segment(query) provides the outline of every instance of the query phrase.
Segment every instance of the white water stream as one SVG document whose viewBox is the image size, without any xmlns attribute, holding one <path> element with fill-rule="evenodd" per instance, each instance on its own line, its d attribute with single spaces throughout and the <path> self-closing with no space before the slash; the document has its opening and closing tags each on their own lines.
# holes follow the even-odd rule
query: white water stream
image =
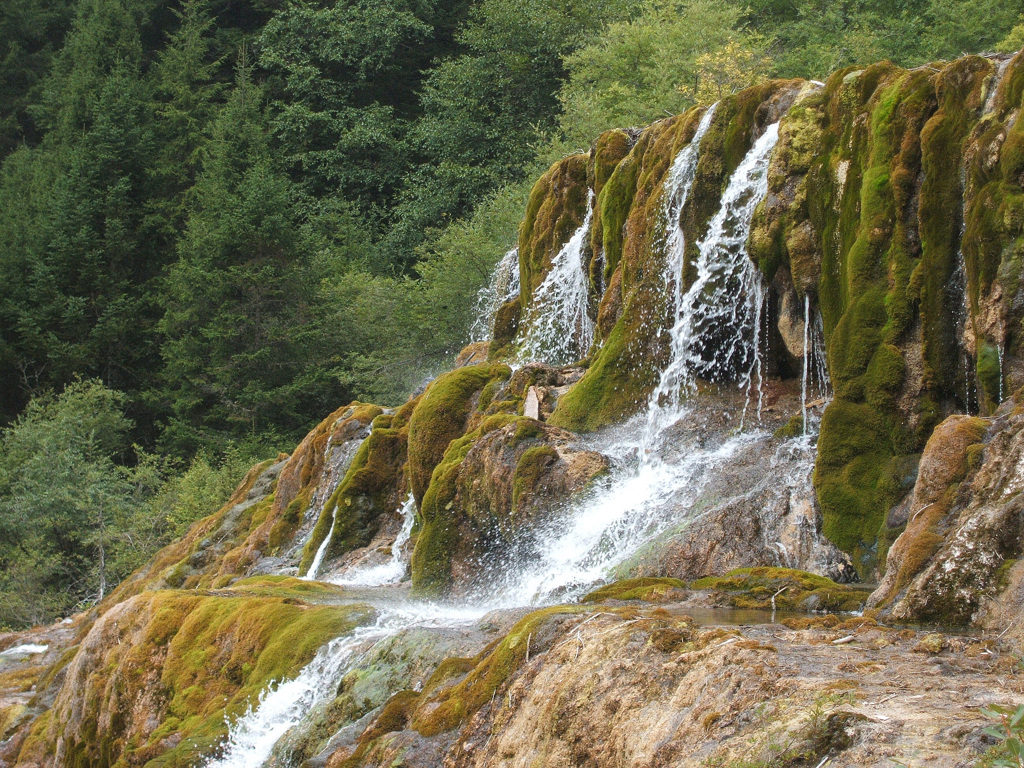
<svg viewBox="0 0 1024 768">
<path fill-rule="evenodd" d="M 391 556 L 388 562 L 378 565 L 357 569 L 340 577 L 328 579 L 329 583 L 345 586 L 381 586 L 398 583 L 406 575 L 409 559 L 406 550 L 415 521 L 416 507 L 412 493 L 397 513 L 402 515 L 402 525 L 391 548 Z"/>
<path fill-rule="evenodd" d="M 564 365 L 577 361 L 585 356 L 593 340 L 595 325 L 589 314 L 589 285 L 585 255 L 593 214 L 593 190 L 588 193 L 586 213 L 582 224 L 552 260 L 552 266 L 542 282 L 533 293 L 530 305 L 523 319 L 521 338 L 518 344 L 517 362 L 521 365 L 530 362 L 542 362 L 554 365 Z"/>
<path fill-rule="evenodd" d="M 517 545 L 508 561 L 497 565 L 472 599 L 456 606 L 388 600 L 377 606 L 378 622 L 327 644 L 296 678 L 267 691 L 253 709 L 232 725 L 222 756 L 207 762 L 208 768 L 259 768 L 269 759 L 276 741 L 319 703 L 334 693 L 338 681 L 374 643 L 413 626 L 453 626 L 474 622 L 488 610 L 569 601 L 587 591 L 659 534 L 686 524 L 696 513 L 692 507 L 725 462 L 766 435 L 741 429 L 709 443 L 672 449 L 666 435 L 691 412 L 686 400 L 698 375 L 740 383 L 750 397 L 754 380 L 760 377 L 760 329 L 763 295 L 758 272 L 744 251 L 753 208 L 765 193 L 768 159 L 778 133 L 774 125 L 757 141 L 730 180 L 718 211 L 699 247 L 696 282 L 682 291 L 683 237 L 678 220 L 692 184 L 701 139 L 714 114 L 707 111 L 691 144 L 680 152 L 665 183 L 666 284 L 675 285 L 675 320 L 670 331 L 670 361 L 643 414 L 589 446 L 609 456 L 613 469 L 582 498 L 577 499 Z M 535 316 L 522 349 L 574 360 L 587 350 L 593 329 L 586 314 L 586 278 L 581 256 L 590 221 L 589 206 L 586 220 L 556 259 L 550 275 L 564 275 L 536 292 L 534 302 L 563 302 L 580 310 L 569 324 L 555 325 Z M 358 585 L 395 583 L 406 574 L 406 548 L 416 509 L 411 500 L 403 508 L 403 525 L 389 563 L 352 573 L 335 583 Z M 570 275 L 581 280 L 584 288 L 568 286 Z M 320 552 L 309 573 L 316 574 L 321 561 Z M 577 297 L 566 301 L 565 290 Z"/>
<path fill-rule="evenodd" d="M 520 291 L 520 276 L 518 254 L 518 248 L 511 248 L 503 257 L 496 266 L 489 282 L 478 292 L 476 317 L 470 331 L 469 338 L 470 342 L 487 341 L 491 338 L 492 328 L 497 312 L 505 303 L 519 297 Z"/>
</svg>

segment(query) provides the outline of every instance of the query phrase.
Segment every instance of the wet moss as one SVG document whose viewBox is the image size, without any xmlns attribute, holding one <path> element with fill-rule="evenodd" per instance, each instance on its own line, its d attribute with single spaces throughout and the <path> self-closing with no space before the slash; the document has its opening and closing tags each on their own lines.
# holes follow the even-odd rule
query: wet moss
<svg viewBox="0 0 1024 768">
<path fill-rule="evenodd" d="M 707 577 L 693 582 L 689 588 L 696 590 L 709 590 L 723 594 L 727 603 L 732 607 L 750 609 L 805 610 L 826 611 L 851 611 L 860 609 L 872 591 L 868 588 L 849 585 L 840 585 L 827 578 L 802 571 L 784 568 L 759 567 L 738 569 L 720 577 Z"/>
<path fill-rule="evenodd" d="M 506 354 L 510 345 L 517 335 L 522 315 L 522 304 L 517 298 L 502 305 L 496 313 L 492 331 L 491 340 L 488 351 L 488 358 L 493 360 L 501 357 Z"/>
<path fill-rule="evenodd" d="M 948 363 L 960 357 L 957 320 L 963 308 L 963 298 L 950 288 L 960 264 L 960 231 L 963 224 L 963 198 L 966 192 L 962 187 L 961 174 L 949 171 L 962 165 L 966 138 L 983 103 L 984 85 L 996 68 L 991 62 L 981 57 L 972 56 L 960 59 L 944 68 L 934 78 L 938 108 L 921 131 L 922 173 L 919 214 L 921 247 L 921 261 L 917 269 L 920 275 L 920 313 L 923 329 L 926 376 L 931 386 L 943 399 L 954 400 L 957 394 L 957 367 Z"/>
<path fill-rule="evenodd" d="M 553 463 L 558 460 L 558 452 L 549 445 L 541 445 L 529 448 L 522 453 L 516 465 L 513 477 L 512 506 L 513 512 L 520 508 L 520 501 L 534 491 L 540 478 Z"/>
<path fill-rule="evenodd" d="M 588 199 L 587 172 L 588 156 L 581 154 L 567 157 L 554 164 L 537 182 L 532 189 L 523 221 L 520 227 L 518 243 L 521 281 L 520 301 L 523 307 L 529 306 L 533 292 L 540 284 L 550 268 L 552 259 L 584 221 Z"/>
<path fill-rule="evenodd" d="M 587 594 L 580 601 L 584 603 L 597 603 L 612 600 L 638 600 L 646 602 L 663 602 L 678 596 L 680 591 L 688 588 L 686 583 L 678 579 L 663 577 L 647 577 L 621 580 L 602 587 Z"/>
<path fill-rule="evenodd" d="M 477 403 L 477 396 L 491 380 L 506 380 L 512 373 L 508 367 L 498 362 L 460 368 L 441 375 L 429 386 L 413 412 L 409 423 L 408 452 L 410 485 L 418 505 L 422 506 L 424 496 L 435 468 L 444 456 L 450 442 L 466 432 L 467 422 Z"/>
<path fill-rule="evenodd" d="M 294 598 L 207 595 L 175 592 L 151 592 L 138 597 L 116 619 L 93 629 L 113 636 L 92 651 L 86 667 L 68 672 L 76 677 L 74 707 L 59 699 L 49 719 L 38 722 L 32 731 L 52 749 L 58 733 L 63 734 L 63 761 L 68 766 L 142 765 L 159 766 L 194 766 L 200 755 L 226 735 L 228 717 L 237 717 L 253 704 L 268 683 L 294 675 L 328 639 L 350 630 L 371 615 L 361 606 L 330 607 L 310 605 Z M 26 744 L 21 754 L 32 755 L 39 745 Z"/>
<path fill-rule="evenodd" d="M 519 668 L 526 659 L 528 641 L 535 635 L 539 635 L 542 626 L 553 620 L 590 610 L 581 606 L 557 606 L 533 612 L 522 619 L 499 641 L 478 656 L 474 667 L 463 680 L 425 701 L 413 718 L 412 725 L 421 735 L 429 737 L 455 728 L 490 702 L 495 694 Z"/>
</svg>

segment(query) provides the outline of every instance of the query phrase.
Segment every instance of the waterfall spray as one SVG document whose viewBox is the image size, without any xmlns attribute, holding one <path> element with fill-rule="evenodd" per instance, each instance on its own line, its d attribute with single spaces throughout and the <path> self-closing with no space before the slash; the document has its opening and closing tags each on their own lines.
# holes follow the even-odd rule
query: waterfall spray
<svg viewBox="0 0 1024 768">
<path fill-rule="evenodd" d="M 697 278 L 679 300 L 676 322 L 670 332 L 670 359 L 652 395 L 645 434 L 645 452 L 652 451 L 666 428 L 680 419 L 682 397 L 691 393 L 697 376 L 712 381 L 724 381 L 738 374 L 740 386 L 746 389 L 748 402 L 755 378 L 761 384 L 761 324 L 764 298 L 763 277 L 746 253 L 746 242 L 754 209 L 767 192 L 768 158 L 778 138 L 778 124 L 772 124 L 753 146 L 734 173 L 723 195 L 721 207 L 711 222 L 706 236 L 698 243 Z"/>
</svg>

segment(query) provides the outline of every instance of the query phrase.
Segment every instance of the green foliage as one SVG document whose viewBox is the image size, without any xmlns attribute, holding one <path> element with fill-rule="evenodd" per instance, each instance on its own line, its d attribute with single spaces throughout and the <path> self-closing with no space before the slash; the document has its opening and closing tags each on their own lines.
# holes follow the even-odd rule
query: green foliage
<svg viewBox="0 0 1024 768">
<path fill-rule="evenodd" d="M 79 602 L 99 599 L 133 570 L 149 559 L 157 549 L 181 535 L 192 522 L 215 511 L 229 496 L 251 462 L 235 449 L 216 461 L 200 455 L 183 474 L 175 475 L 172 463 L 131 449 L 128 438 L 132 425 L 123 412 L 127 397 L 92 380 L 71 384 L 59 395 L 33 399 L 20 418 L 0 435 L 0 561 L 0 626 L 16 627 L 47 622 L 73 609 Z"/>
<path fill-rule="evenodd" d="M 669 115 L 681 113 L 698 101 L 709 103 L 750 84 L 766 61 L 762 39 L 743 30 L 740 25 L 742 7 L 723 0 L 698 0 L 684 4 L 655 0 L 643 4 L 641 12 L 632 18 L 611 23 L 594 42 L 565 57 L 569 76 L 559 95 L 563 112 L 559 123 L 568 140 L 584 147 L 602 131 L 615 127 L 642 126 Z M 706 83 L 726 72 L 727 66 L 713 60 L 716 55 L 726 55 L 729 66 L 743 62 L 743 50 L 755 56 L 722 90 L 708 91 Z"/>
<path fill-rule="evenodd" d="M 9 0 L 0 7 L 0 157 L 6 156 L 22 141 L 38 141 L 38 130 L 29 113 L 29 107 L 38 99 L 38 89 L 52 61 L 54 51 L 59 48 L 72 16 L 73 3 L 68 0 Z"/>
<path fill-rule="evenodd" d="M 1024 768 L 1024 705 L 1015 708 L 993 705 L 981 710 L 982 714 L 996 722 L 996 724 L 985 729 L 986 734 L 1000 741 L 982 760 L 985 765 L 1003 768 Z"/>
<path fill-rule="evenodd" d="M 126 435 L 131 425 L 122 414 L 123 397 L 93 381 L 70 385 L 60 397 L 34 400 L 14 425 L 4 432 L 0 446 L 0 529 L 5 534 L 0 556 L 3 567 L 0 579 L 0 625 L 37 623 L 51 617 L 53 608 L 66 609 L 85 596 L 105 594 L 109 578 L 105 561 L 112 543 L 110 532 L 126 515 L 132 491 L 127 475 L 113 462 L 118 453 L 126 448 Z"/>
</svg>

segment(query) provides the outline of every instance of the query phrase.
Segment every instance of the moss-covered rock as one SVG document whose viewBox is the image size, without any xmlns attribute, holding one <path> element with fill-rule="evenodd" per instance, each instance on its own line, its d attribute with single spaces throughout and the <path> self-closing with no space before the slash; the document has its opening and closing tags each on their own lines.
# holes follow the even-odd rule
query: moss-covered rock
<svg viewBox="0 0 1024 768">
<path fill-rule="evenodd" d="M 452 442 L 442 461 L 436 467 L 421 509 L 423 524 L 412 557 L 412 586 L 418 594 L 434 595 L 447 593 L 453 586 L 464 587 L 487 572 L 488 566 L 521 535 L 544 519 L 545 514 L 588 485 L 593 478 L 607 470 L 608 462 L 601 454 L 572 448 L 574 435 L 531 418 L 499 414 L 484 420 L 478 429 Z"/>
<path fill-rule="evenodd" d="M 613 293 L 611 299 L 602 302 L 600 312 L 603 342 L 581 382 L 561 398 L 551 422 L 576 431 L 589 431 L 631 415 L 643 406 L 658 379 L 658 371 L 667 363 L 667 328 L 674 324 L 666 283 L 674 279 L 665 275 L 665 228 L 663 190 L 664 180 L 678 152 L 691 141 L 704 110 L 695 108 L 683 115 L 657 122 L 643 131 L 629 154 L 616 167 L 595 202 L 601 221 L 600 241 L 603 252 L 604 279 Z M 693 264 L 697 251 L 696 244 L 719 205 L 719 199 L 730 174 L 737 167 L 760 131 L 785 111 L 796 96 L 798 84 L 790 81 L 774 81 L 736 93 L 720 102 L 702 143 L 692 191 L 681 214 L 687 253 L 683 281 L 687 285 L 694 279 Z"/>
<path fill-rule="evenodd" d="M 470 417 L 476 409 L 481 392 L 492 380 L 507 380 L 512 371 L 504 364 L 496 363 L 463 367 L 441 375 L 431 383 L 415 407 L 409 422 L 408 445 L 409 479 L 411 489 L 418 505 L 422 508 L 423 500 L 435 469 L 445 455 L 451 441 L 466 433 Z"/>
<path fill-rule="evenodd" d="M 838 584 L 829 579 L 802 571 L 782 568 L 761 567 L 737 569 L 721 577 L 708 577 L 693 582 L 689 588 L 696 590 L 708 590 L 719 594 L 726 605 L 739 608 L 779 610 L 850 611 L 861 609 L 870 594 L 870 589 L 847 584 Z"/>
<path fill-rule="evenodd" d="M 369 435 L 363 440 L 355 454 L 344 477 L 327 501 L 304 549 L 299 574 L 307 572 L 325 538 L 330 536 L 324 559 L 330 559 L 368 544 L 380 528 L 382 516 L 399 507 L 407 492 L 408 484 L 405 471 L 410 429 L 407 418 L 397 414 L 378 420 L 383 411 L 377 407 Z"/>
<path fill-rule="evenodd" d="M 591 592 L 580 599 L 582 603 L 597 603 L 613 600 L 623 601 L 634 600 L 646 602 L 664 602 L 679 598 L 687 587 L 686 582 L 678 579 L 659 577 L 646 577 L 642 578 L 625 579 L 606 585 Z"/>
<path fill-rule="evenodd" d="M 255 597 L 242 592 L 232 596 L 158 590 L 140 595 L 111 608 L 92 627 L 68 668 L 66 680 L 48 717 L 37 720 L 19 755 L 19 763 L 47 762 L 59 747 L 62 766 L 190 766 L 226 735 L 228 716 L 237 717 L 247 709 L 270 682 L 294 675 L 326 641 L 373 617 L 371 612 L 360 606 L 330 607 L 306 604 L 292 597 Z"/>
<path fill-rule="evenodd" d="M 520 264 L 521 287 L 520 300 L 523 307 L 528 306 L 533 293 L 551 268 L 552 260 L 583 222 L 589 198 L 588 173 L 589 156 L 584 153 L 567 157 L 554 164 L 536 183 L 531 192 L 519 233 L 518 249 Z"/>
</svg>

